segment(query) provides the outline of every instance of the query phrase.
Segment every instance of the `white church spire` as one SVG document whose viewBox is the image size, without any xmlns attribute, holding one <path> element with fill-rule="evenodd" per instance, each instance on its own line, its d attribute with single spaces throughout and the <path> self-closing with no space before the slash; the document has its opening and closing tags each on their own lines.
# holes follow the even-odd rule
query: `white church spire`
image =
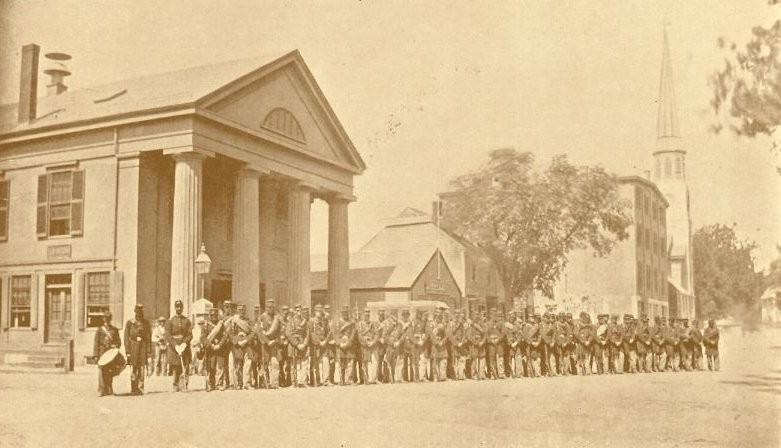
<svg viewBox="0 0 781 448">
<path fill-rule="evenodd" d="M 660 139 L 667 137 L 680 137 L 678 120 L 676 106 L 673 76 L 669 48 L 667 32 L 665 27 L 663 39 L 663 49 L 661 70 L 658 105 L 657 137 Z"/>
</svg>

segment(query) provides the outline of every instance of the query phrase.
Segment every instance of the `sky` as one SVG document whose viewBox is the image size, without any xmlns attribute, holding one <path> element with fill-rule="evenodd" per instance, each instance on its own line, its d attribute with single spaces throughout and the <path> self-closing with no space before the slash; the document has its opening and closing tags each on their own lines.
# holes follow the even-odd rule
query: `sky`
<svg viewBox="0 0 781 448">
<path fill-rule="evenodd" d="M 17 101 L 21 46 L 37 42 L 44 52 L 57 51 L 71 53 L 69 85 L 72 89 L 192 66 L 298 49 L 369 168 L 355 182 L 356 202 L 350 205 L 350 244 L 356 250 L 406 206 L 429 211 L 436 192 L 446 190 L 450 178 L 481 166 L 491 149 L 510 147 L 534 153 L 542 166 L 555 154 L 566 153 L 576 163 L 600 165 L 620 175 L 636 174 L 651 168 L 656 139 L 656 121 L 663 25 L 667 23 L 681 132 L 688 152 L 687 165 L 694 228 L 717 223 L 736 224 L 740 237 L 757 241 L 756 266 L 763 269 L 776 254 L 775 245 L 781 242 L 781 177 L 775 171 L 781 160 L 770 152 L 768 139 L 740 139 L 727 133 L 715 135 L 708 131 L 715 119 L 709 109 L 708 76 L 723 63 L 715 41 L 721 36 L 740 45 L 748 39 L 753 25 L 768 26 L 781 17 L 781 7 L 769 7 L 766 0 L 614 1 L 320 1 L 312 2 L 235 0 L 228 2 L 198 0 L 180 1 L 0 1 L 0 104 Z M 312 208 L 312 251 L 322 253 L 327 249 L 327 207 L 318 200 Z"/>
</svg>

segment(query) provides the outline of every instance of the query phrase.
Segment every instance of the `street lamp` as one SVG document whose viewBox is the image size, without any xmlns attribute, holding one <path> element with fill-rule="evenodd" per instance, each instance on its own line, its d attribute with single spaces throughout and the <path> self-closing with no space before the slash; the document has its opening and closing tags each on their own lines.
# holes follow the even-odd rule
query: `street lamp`
<svg viewBox="0 0 781 448">
<path fill-rule="evenodd" d="M 204 276 L 210 272 L 211 259 L 206 252 L 206 248 L 204 243 L 201 243 L 200 251 L 195 261 L 196 270 L 199 275 L 201 279 L 201 295 L 203 299 L 204 293 Z"/>
</svg>

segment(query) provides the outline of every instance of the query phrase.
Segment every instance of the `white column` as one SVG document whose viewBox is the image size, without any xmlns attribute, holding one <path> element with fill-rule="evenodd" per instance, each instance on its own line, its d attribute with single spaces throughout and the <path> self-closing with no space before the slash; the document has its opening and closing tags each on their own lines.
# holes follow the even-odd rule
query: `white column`
<svg viewBox="0 0 781 448">
<path fill-rule="evenodd" d="M 290 189 L 288 207 L 289 227 L 288 250 L 288 297 L 291 305 L 300 304 L 308 307 L 311 302 L 311 296 L 309 280 L 310 270 L 310 217 L 311 189 L 305 185 L 295 184 Z"/>
<path fill-rule="evenodd" d="M 349 199 L 335 197 L 328 200 L 329 208 L 328 249 L 328 296 L 329 302 L 335 312 L 339 312 L 342 305 L 350 305 L 349 290 L 349 266 L 348 209 Z"/>
<path fill-rule="evenodd" d="M 250 310 L 258 303 L 260 276 L 260 225 L 259 194 L 260 172 L 250 169 L 242 169 L 238 172 L 235 184 L 234 207 L 234 221 L 232 264 L 232 300 L 249 306 Z"/>
<path fill-rule="evenodd" d="M 207 156 L 196 152 L 187 152 L 173 155 L 175 162 L 172 240 L 170 307 L 172 316 L 175 300 L 181 300 L 184 304 L 184 314 L 187 315 L 198 291 L 198 277 L 195 267 L 195 260 L 198 254 L 201 241 L 202 211 L 202 171 L 203 159 Z"/>
</svg>

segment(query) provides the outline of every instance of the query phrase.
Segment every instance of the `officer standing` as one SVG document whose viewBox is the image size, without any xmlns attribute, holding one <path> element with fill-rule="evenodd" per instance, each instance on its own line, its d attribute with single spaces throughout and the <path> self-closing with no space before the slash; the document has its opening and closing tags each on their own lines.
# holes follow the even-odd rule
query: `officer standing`
<svg viewBox="0 0 781 448">
<path fill-rule="evenodd" d="M 168 352 L 167 356 L 173 372 L 173 390 L 176 392 L 183 391 L 187 391 L 189 376 L 189 369 L 191 361 L 191 354 L 190 343 L 192 339 L 192 324 L 190 320 L 183 315 L 183 302 L 180 300 L 175 300 L 175 315 L 170 318 L 166 324 L 166 335 L 168 347 Z"/>
<path fill-rule="evenodd" d="M 283 326 L 280 317 L 276 312 L 275 302 L 272 298 L 266 300 L 265 310 L 261 316 L 261 325 L 263 333 L 263 337 L 262 342 L 264 343 L 262 364 L 261 368 L 267 378 L 266 388 L 275 389 L 280 386 L 281 370 L 280 372 L 281 356 L 282 349 L 280 340 Z"/>
<path fill-rule="evenodd" d="M 690 341 L 692 353 L 692 370 L 703 370 L 702 359 L 702 334 L 699 321 L 695 319 L 692 322 L 692 327 L 690 335 Z"/>
<path fill-rule="evenodd" d="M 679 344 L 681 355 L 681 368 L 686 371 L 690 371 L 691 369 L 692 357 L 690 335 L 690 329 L 688 319 L 684 318 L 679 325 L 678 333 L 680 341 Z"/>
<path fill-rule="evenodd" d="M 229 320 L 228 330 L 232 345 L 232 351 L 234 363 L 234 373 L 235 383 L 234 388 L 237 390 L 250 389 L 250 383 L 251 353 L 250 346 L 252 329 L 252 325 L 246 315 L 246 306 L 243 304 L 238 304 L 237 308 L 238 314 Z"/>
<path fill-rule="evenodd" d="M 571 334 L 567 323 L 565 314 L 560 311 L 556 325 L 556 336 L 555 355 L 556 367 L 560 375 L 567 376 L 570 374 L 570 348 Z"/>
<path fill-rule="evenodd" d="M 719 351 L 718 347 L 719 337 L 719 331 L 715 324 L 714 319 L 708 319 L 708 325 L 704 331 L 703 336 L 703 343 L 705 347 L 708 369 L 712 371 L 719 371 Z"/>
<path fill-rule="evenodd" d="M 443 321 L 443 314 L 441 309 L 437 309 L 434 315 L 434 320 L 432 325 L 429 329 L 429 338 L 431 346 L 430 352 L 433 365 L 432 381 L 447 381 L 447 349 L 446 347 L 447 337 L 445 325 Z"/>
<path fill-rule="evenodd" d="M 147 357 L 151 340 L 151 330 L 148 322 L 143 315 L 143 304 L 136 304 L 134 308 L 134 317 L 128 320 L 125 326 L 124 336 L 127 359 L 127 364 L 132 366 L 131 377 L 131 394 L 135 395 L 139 395 L 143 394 L 144 386 L 144 368 L 147 362 Z"/>
<path fill-rule="evenodd" d="M 637 345 L 635 321 L 634 317 L 630 314 L 624 314 L 624 329 L 622 337 L 622 345 L 624 361 L 624 366 L 622 366 L 622 370 L 630 373 L 637 373 Z"/>
<path fill-rule="evenodd" d="M 542 343 L 540 321 L 540 314 L 534 314 L 530 317 L 530 321 L 526 328 L 525 337 L 527 344 L 527 360 L 528 376 L 531 378 L 535 378 L 541 376 L 541 357 L 543 348 Z"/>
<path fill-rule="evenodd" d="M 365 308 L 362 318 L 358 323 L 357 330 L 361 353 L 361 376 L 363 384 L 370 385 L 377 384 L 377 367 L 379 363 L 377 346 L 380 335 L 379 327 L 374 323 L 370 321 L 370 310 Z"/>
<path fill-rule="evenodd" d="M 595 330 L 591 324 L 590 317 L 587 312 L 580 312 L 580 321 L 576 331 L 577 342 L 576 351 L 579 374 L 584 376 L 591 374 L 591 359 L 594 352 L 594 346 L 600 345 L 594 341 L 595 334 Z"/>
<path fill-rule="evenodd" d="M 340 382 L 341 385 L 348 385 L 352 383 L 353 373 L 352 375 L 353 362 L 355 358 L 354 348 L 355 330 L 355 324 L 350 318 L 350 308 L 346 304 L 341 311 L 341 316 L 337 324 L 336 339 L 338 343 L 338 347 Z"/>
<path fill-rule="evenodd" d="M 309 374 L 310 378 L 309 383 L 312 386 L 321 386 L 323 383 L 323 375 L 327 376 L 325 382 L 328 382 L 327 377 L 329 368 L 327 362 L 324 362 L 327 358 L 326 350 L 329 328 L 325 322 L 323 316 L 323 310 L 322 305 L 316 304 L 314 308 L 314 315 L 310 321 L 310 325 L 309 332 L 310 336 L 309 341 Z"/>
<path fill-rule="evenodd" d="M 651 360 L 653 355 L 651 337 L 650 332 L 650 328 L 648 324 L 648 318 L 646 314 L 641 314 L 640 321 L 636 326 L 635 330 L 636 338 L 636 351 L 638 359 L 638 372 L 649 373 L 652 367 L 652 362 Z"/>
<path fill-rule="evenodd" d="M 609 350 L 609 362 L 608 369 L 609 373 L 619 374 L 623 373 L 623 358 L 622 347 L 623 333 L 624 329 L 622 325 L 618 323 L 618 315 L 612 314 L 610 317 L 610 322 L 608 326 Z"/>
</svg>

